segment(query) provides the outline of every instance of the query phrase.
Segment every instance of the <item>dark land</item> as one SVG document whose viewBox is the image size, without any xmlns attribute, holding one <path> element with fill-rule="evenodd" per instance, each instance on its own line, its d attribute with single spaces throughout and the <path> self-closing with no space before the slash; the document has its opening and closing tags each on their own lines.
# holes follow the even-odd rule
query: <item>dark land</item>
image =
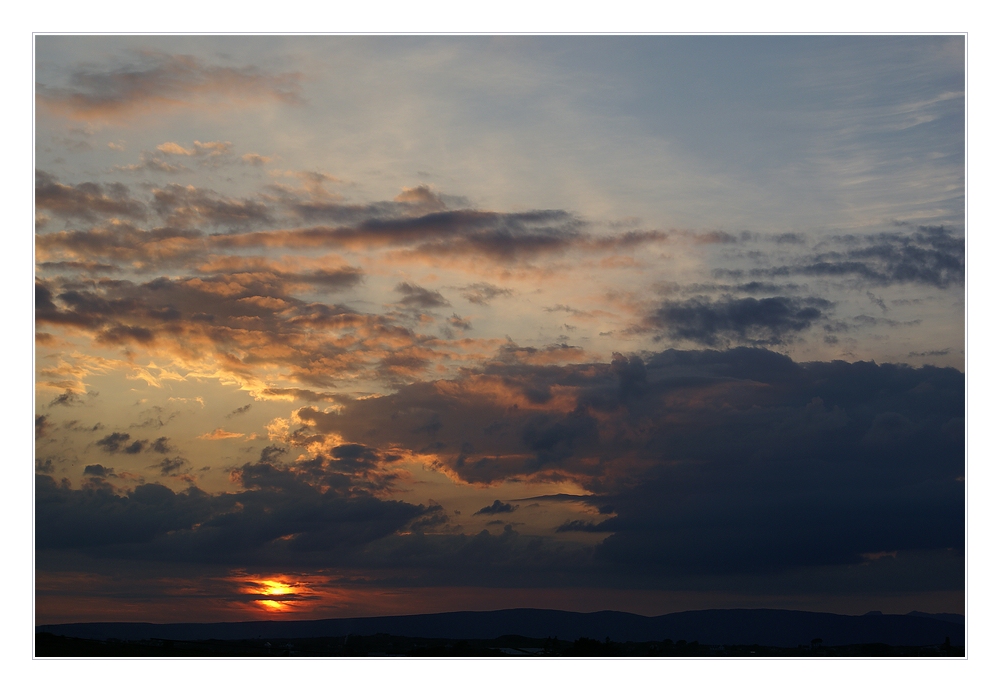
<svg viewBox="0 0 1000 692">
<path fill-rule="evenodd" d="M 948 614 L 885 615 L 877 612 L 859 616 L 776 610 L 714 610 L 677 613 L 651 618 L 620 612 L 578 613 L 549 610 L 519 609 L 500 611 L 306 621 L 259 621 L 235 623 L 85 623 L 37 626 L 35 657 L 230 657 L 297 656 L 332 657 L 401 656 L 483 657 L 508 656 L 657 657 L 924 657 L 929 656 L 964 657 L 964 616 Z"/>
</svg>

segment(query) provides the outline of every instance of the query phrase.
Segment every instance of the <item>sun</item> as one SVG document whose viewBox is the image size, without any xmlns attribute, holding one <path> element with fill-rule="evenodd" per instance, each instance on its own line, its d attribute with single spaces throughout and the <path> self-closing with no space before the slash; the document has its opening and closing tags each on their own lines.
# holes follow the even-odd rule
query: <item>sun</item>
<svg viewBox="0 0 1000 692">
<path fill-rule="evenodd" d="M 263 590 L 259 592 L 266 595 L 285 595 L 294 593 L 294 592 L 290 584 L 275 580 L 264 580 L 259 582 Z"/>
<path fill-rule="evenodd" d="M 294 584 L 279 578 L 270 578 L 268 579 L 256 579 L 246 584 L 244 592 L 255 597 L 253 601 L 254 605 L 267 611 L 276 613 L 289 611 L 294 606 L 291 602 L 298 594 Z M 260 598 L 262 597 L 274 597 L 272 598 Z"/>
</svg>

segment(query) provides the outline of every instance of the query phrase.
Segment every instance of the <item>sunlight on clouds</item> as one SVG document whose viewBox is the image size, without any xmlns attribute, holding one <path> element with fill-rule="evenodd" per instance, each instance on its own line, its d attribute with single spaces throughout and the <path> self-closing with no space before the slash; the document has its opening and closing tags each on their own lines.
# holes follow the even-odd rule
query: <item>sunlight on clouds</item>
<svg viewBox="0 0 1000 692">
<path fill-rule="evenodd" d="M 640 588 L 734 591 L 761 574 L 815 587 L 813 604 L 847 593 L 960 592 L 950 550 L 961 550 L 965 329 L 964 37 L 310 37 L 38 36 L 35 194 L 36 532 L 44 598 L 70 613 L 108 611 L 139 619 L 143 588 L 159 617 L 173 595 L 222 619 L 402 612 L 429 603 L 496 603 L 488 589 L 596 589 L 595 609 Z M 86 572 L 119 568 L 140 586 Z M 178 580 L 148 576 L 141 565 L 161 565 Z M 119 588 L 129 607 L 108 605 Z"/>
</svg>

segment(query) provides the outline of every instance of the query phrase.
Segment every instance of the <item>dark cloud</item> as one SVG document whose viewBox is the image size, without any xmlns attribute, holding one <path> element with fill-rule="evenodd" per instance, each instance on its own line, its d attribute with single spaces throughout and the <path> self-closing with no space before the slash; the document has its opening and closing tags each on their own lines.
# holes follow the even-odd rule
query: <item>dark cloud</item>
<svg viewBox="0 0 1000 692">
<path fill-rule="evenodd" d="M 137 454 L 143 451 L 149 440 L 134 440 L 130 442 L 131 436 L 127 433 L 116 433 L 110 434 L 96 442 L 96 444 L 110 454 L 114 453 Z"/>
<path fill-rule="evenodd" d="M 450 522 L 450 519 L 441 505 L 431 504 L 427 513 L 411 523 L 408 528 L 412 531 L 417 531 L 421 532 L 438 528 Z"/>
<path fill-rule="evenodd" d="M 404 296 L 399 303 L 407 307 L 424 308 L 429 308 L 449 306 L 450 302 L 445 299 L 439 292 L 430 290 L 405 282 L 400 282 L 394 289 Z"/>
<path fill-rule="evenodd" d="M 779 244 L 804 244 L 806 241 L 805 235 L 798 233 L 784 233 L 775 235 L 769 237 L 769 241 Z"/>
<path fill-rule="evenodd" d="M 874 317 L 867 315 L 858 315 L 851 318 L 854 323 L 864 326 L 883 326 L 896 327 L 901 325 L 910 326 L 920 324 L 922 320 L 911 320 L 906 322 L 902 322 L 883 317 Z"/>
<path fill-rule="evenodd" d="M 45 415 L 36 415 L 35 420 L 35 439 L 37 440 L 42 438 L 48 434 L 52 429 L 52 425 L 47 416 Z"/>
<path fill-rule="evenodd" d="M 867 290 L 866 295 L 872 303 L 878 306 L 884 314 L 889 311 L 883 299 L 877 296 L 873 293 Z"/>
<path fill-rule="evenodd" d="M 247 199 L 236 199 L 223 197 L 211 190 L 172 184 L 162 189 L 153 190 L 153 209 L 171 226 L 182 228 L 202 225 L 213 226 L 244 227 L 249 225 L 269 222 L 273 219 L 266 204 Z"/>
<path fill-rule="evenodd" d="M 471 322 L 467 319 L 462 318 L 458 315 L 453 313 L 453 314 L 447 321 L 450 326 L 465 331 L 471 330 L 473 328 Z"/>
<path fill-rule="evenodd" d="M 155 337 L 152 330 L 144 327 L 128 325 L 115 325 L 97 334 L 94 340 L 98 343 L 113 345 L 117 345 L 138 344 L 147 345 L 153 342 Z"/>
<path fill-rule="evenodd" d="M 144 203 L 131 197 L 129 189 L 121 183 L 102 184 L 87 182 L 76 185 L 61 184 L 53 175 L 36 169 L 35 178 L 35 201 L 36 209 L 44 209 L 60 217 L 67 219 L 77 219 L 94 222 L 101 217 L 121 217 L 129 219 L 141 220 L 147 218 L 147 209 Z"/>
<path fill-rule="evenodd" d="M 370 249 L 385 246 L 409 247 L 411 252 L 427 256 L 470 255 L 485 256 L 498 261 L 512 261 L 544 253 L 563 251 L 587 239 L 580 229 L 584 223 L 564 211 L 552 210 L 508 214 L 474 210 L 456 210 L 426 214 L 414 217 L 365 218 L 351 225 L 338 227 L 318 227 L 285 231 L 264 231 L 213 236 L 213 246 L 220 248 L 278 246 L 289 248 L 318 247 L 345 247 Z"/>
<path fill-rule="evenodd" d="M 610 530 L 603 527 L 603 521 L 600 525 L 592 522 L 583 520 L 569 520 L 556 528 L 556 533 L 567 532 L 607 532 Z"/>
<path fill-rule="evenodd" d="M 683 301 L 664 301 L 649 319 L 649 323 L 673 339 L 692 341 L 706 346 L 726 345 L 732 342 L 757 345 L 776 345 L 785 343 L 793 336 L 808 329 L 826 316 L 834 303 L 818 298 L 773 297 L 760 299 L 725 296 L 716 300 L 701 297 Z"/>
<path fill-rule="evenodd" d="M 56 406 L 70 406 L 81 405 L 85 402 L 81 396 L 71 390 L 67 390 L 62 394 L 57 396 L 48 403 L 49 408 Z"/>
<path fill-rule="evenodd" d="M 767 281 L 751 281 L 746 283 L 732 284 L 710 283 L 695 283 L 682 286 L 672 282 L 661 282 L 655 285 L 657 292 L 667 296 L 682 292 L 689 294 L 704 294 L 710 292 L 730 294 L 749 294 L 754 295 L 792 293 L 808 289 L 806 285 L 791 283 L 778 283 Z"/>
<path fill-rule="evenodd" d="M 514 294 L 511 289 L 504 288 L 487 283 L 475 283 L 460 289 L 460 295 L 471 303 L 481 305 L 487 305 L 494 299 L 498 297 L 505 297 Z"/>
<path fill-rule="evenodd" d="M 279 457 L 287 452 L 287 449 L 274 445 L 270 445 L 263 448 L 260 454 L 258 464 L 271 464 L 276 463 Z"/>
<path fill-rule="evenodd" d="M 71 73 L 68 86 L 60 87 L 42 84 L 35 86 L 40 105 L 73 118 L 85 119 L 126 117 L 136 112 L 144 112 L 157 108 L 161 109 L 198 100 L 239 103 L 249 99 L 273 100 L 292 104 L 300 102 L 299 75 L 294 73 L 273 74 L 252 66 L 230 67 L 207 64 L 192 56 L 166 54 L 144 51 L 129 63 L 107 68 L 82 67 Z"/>
<path fill-rule="evenodd" d="M 298 273 L 278 273 L 279 278 L 292 282 L 301 282 L 319 285 L 329 289 L 343 289 L 352 287 L 360 283 L 364 275 L 360 268 L 344 266 L 337 270 L 320 270 Z"/>
<path fill-rule="evenodd" d="M 945 356 L 951 353 L 951 348 L 946 348 L 944 349 L 934 350 L 919 352 L 910 352 L 907 357 L 938 357 Z"/>
<path fill-rule="evenodd" d="M 159 469 L 162 476 L 173 476 L 190 467 L 189 461 L 182 457 L 177 456 L 172 458 L 165 458 L 151 467 Z"/>
<path fill-rule="evenodd" d="M 36 237 L 36 249 L 54 257 L 61 256 L 71 258 L 63 262 L 43 262 L 43 268 L 65 268 L 94 272 L 103 265 L 94 261 L 99 258 L 118 266 L 124 264 L 139 268 L 150 266 L 169 266 L 205 254 L 205 240 L 200 230 L 167 227 L 144 230 L 126 222 L 122 222 L 85 230 L 69 230 L 43 234 Z"/>
<path fill-rule="evenodd" d="M 550 307 L 543 308 L 547 312 L 565 312 L 571 314 L 581 314 L 581 311 L 564 304 L 558 304 L 554 306 Z"/>
<path fill-rule="evenodd" d="M 797 275 L 850 280 L 869 286 L 883 286 L 912 283 L 932 286 L 942 289 L 964 282 L 965 258 L 965 240 L 951 229 L 941 226 L 915 226 L 900 224 L 908 232 L 891 232 L 862 236 L 847 235 L 831 239 L 830 243 L 838 248 L 831 250 L 821 247 L 790 264 L 747 270 L 716 269 L 714 275 L 733 278 L 752 277 L 779 277 Z"/>
<path fill-rule="evenodd" d="M 330 450 L 330 456 L 333 461 L 333 466 L 336 470 L 351 474 L 355 474 L 374 469 L 383 460 L 383 456 L 375 449 L 359 444 L 345 444 L 334 447 Z"/>
<path fill-rule="evenodd" d="M 349 403 L 336 415 L 307 408 L 298 411 L 304 436 L 334 432 L 374 448 L 392 444 L 435 455 L 441 467 L 466 482 L 487 484 L 520 479 L 573 480 L 593 495 L 573 497 L 608 516 L 600 523 L 571 518 L 561 530 L 611 533 L 594 552 L 596 568 L 623 575 L 633 570 L 654 582 L 691 577 L 858 564 L 877 552 L 962 550 L 964 517 L 963 376 L 953 369 L 870 363 L 801 363 L 762 349 L 739 348 L 726 351 L 667 351 L 644 358 L 619 355 L 609 364 L 542 366 L 500 361 L 443 386 L 418 382 L 388 396 Z"/>
<path fill-rule="evenodd" d="M 424 193 L 409 195 L 420 202 L 400 200 L 358 206 L 329 201 L 325 192 L 316 199 L 319 182 L 307 182 L 307 193 L 278 186 L 251 198 L 230 198 L 206 188 L 171 184 L 153 190 L 148 211 L 145 203 L 131 198 L 126 187 L 103 187 L 97 183 L 82 183 L 74 187 L 60 186 L 47 173 L 39 172 L 39 210 L 48 205 L 57 212 L 96 220 L 98 211 L 127 219 L 141 219 L 153 212 L 163 220 L 163 227 L 142 230 L 122 221 L 91 229 L 40 234 L 37 244 L 52 264 L 75 261 L 129 263 L 132 268 L 178 266 L 209 253 L 266 247 L 293 249 L 330 247 L 354 249 L 405 248 L 405 252 L 430 257 L 470 255 L 508 263 L 575 248 L 589 252 L 602 252 L 655 239 L 661 232 L 596 239 L 583 232 L 584 222 L 565 211 L 549 210 L 509 213 L 466 209 L 438 210 Z M 462 288 L 462 295 L 471 302 L 485 305 L 498 296 L 511 295 L 511 290 L 478 282 Z M 177 166 L 151 155 L 132 168 L 137 170 L 151 167 L 171 173 Z M 342 272 L 319 272 L 301 280 L 341 285 Z M 342 225 L 295 228 L 299 223 L 326 220 Z M 255 226 L 286 226 L 280 230 L 249 230 Z M 214 228 L 225 230 L 206 236 L 200 229 Z M 178 150 L 187 151 L 183 146 L 167 143 Z M 57 201 L 70 196 L 74 202 Z"/>
<path fill-rule="evenodd" d="M 436 216 L 445 214 L 464 215 L 462 232 L 449 239 L 438 236 L 416 247 L 416 251 L 427 256 L 469 255 L 487 256 L 495 260 L 508 262 L 541 254 L 562 252 L 586 240 L 586 236 L 580 230 L 584 223 L 566 212 L 558 210 L 547 210 L 513 214 L 501 214 L 490 212 L 445 212 Z"/>
<path fill-rule="evenodd" d="M 61 261 L 59 262 L 41 262 L 37 265 L 40 270 L 47 272 L 82 272 L 96 274 L 118 273 L 122 270 L 116 265 L 85 261 Z"/>
<path fill-rule="evenodd" d="M 150 448 L 151 451 L 160 454 L 166 454 L 173 451 L 173 447 L 170 445 L 167 437 L 158 437 L 153 443 Z"/>
<path fill-rule="evenodd" d="M 265 194 L 300 223 L 330 223 L 347 225 L 363 223 L 368 220 L 382 218 L 391 218 L 401 215 L 400 205 L 392 202 L 376 202 L 368 204 L 347 204 L 324 197 L 317 199 L 312 195 L 305 197 L 292 190 L 279 186 L 272 186 L 267 187 Z M 352 234 L 344 228 L 334 235 L 344 242 L 352 242 Z M 385 239 L 379 239 L 381 244 Z"/>
<path fill-rule="evenodd" d="M 244 414 L 249 411 L 253 404 L 249 403 L 236 409 L 227 414 L 225 418 L 231 418 L 235 416 L 239 416 Z"/>
<path fill-rule="evenodd" d="M 148 416 L 140 422 L 130 424 L 128 428 L 151 428 L 156 429 L 161 428 L 180 414 L 179 410 L 171 412 L 164 418 L 164 409 L 159 406 L 153 406 L 145 410 L 141 414 Z M 162 446 L 169 447 L 164 436 L 156 441 Z M 166 449 L 159 452 L 166 453 Z"/>
<path fill-rule="evenodd" d="M 366 545 L 399 531 L 424 515 L 440 514 L 440 508 L 379 499 L 328 478 L 324 488 L 308 483 L 309 477 L 302 469 L 259 463 L 240 466 L 233 475 L 241 490 L 212 496 L 194 486 L 178 493 L 160 484 L 142 484 L 122 494 L 105 485 L 91 485 L 75 491 L 45 475 L 36 475 L 36 546 L 39 551 L 74 550 L 96 557 L 151 560 L 162 562 L 260 566 L 300 569 L 348 564 Z M 173 471 L 173 461 L 168 459 L 161 469 Z"/>
<path fill-rule="evenodd" d="M 190 172 L 189 168 L 181 164 L 168 162 L 161 157 L 151 152 L 141 152 L 139 162 L 132 164 L 114 166 L 115 170 L 132 173 L 145 172 L 152 172 L 173 174 L 185 172 Z"/>
<path fill-rule="evenodd" d="M 476 515 L 488 515 L 514 512 L 517 507 L 508 503 L 504 503 L 499 500 L 495 500 L 492 504 L 482 508 L 474 513 Z"/>
<path fill-rule="evenodd" d="M 99 477 L 103 478 L 113 473 L 113 469 L 99 464 L 94 465 L 87 465 L 84 470 L 84 475 Z"/>
</svg>

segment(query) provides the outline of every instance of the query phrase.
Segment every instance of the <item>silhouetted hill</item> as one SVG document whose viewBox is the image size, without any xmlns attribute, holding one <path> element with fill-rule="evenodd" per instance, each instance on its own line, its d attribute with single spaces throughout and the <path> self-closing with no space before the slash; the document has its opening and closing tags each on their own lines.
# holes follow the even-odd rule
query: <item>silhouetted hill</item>
<svg viewBox="0 0 1000 692">
<path fill-rule="evenodd" d="M 932 614 L 919 611 L 912 611 L 907 615 L 935 619 L 964 625 L 964 616 L 956 614 L 942 613 Z"/>
<path fill-rule="evenodd" d="M 689 611 L 652 617 L 612 611 L 587 613 L 534 609 L 512 609 L 483 612 L 468 611 L 437 614 L 299 621 L 259 621 L 224 623 L 151 624 L 147 623 L 85 623 L 37 626 L 36 631 L 86 639 L 135 641 L 157 639 L 193 641 L 202 640 L 243 640 L 257 638 L 299 638 L 386 634 L 410 637 L 458 639 L 492 639 L 507 635 L 568 640 L 584 638 L 625 642 L 684 640 L 714 645 L 758 644 L 763 646 L 794 647 L 822 639 L 825 646 L 878 643 L 896 646 L 926 646 L 942 644 L 947 636 L 954 646 L 964 645 L 964 616 L 948 614 L 930 616 L 926 614 L 887 615 L 877 612 L 856 616 L 783 610 L 755 609 Z"/>
</svg>

